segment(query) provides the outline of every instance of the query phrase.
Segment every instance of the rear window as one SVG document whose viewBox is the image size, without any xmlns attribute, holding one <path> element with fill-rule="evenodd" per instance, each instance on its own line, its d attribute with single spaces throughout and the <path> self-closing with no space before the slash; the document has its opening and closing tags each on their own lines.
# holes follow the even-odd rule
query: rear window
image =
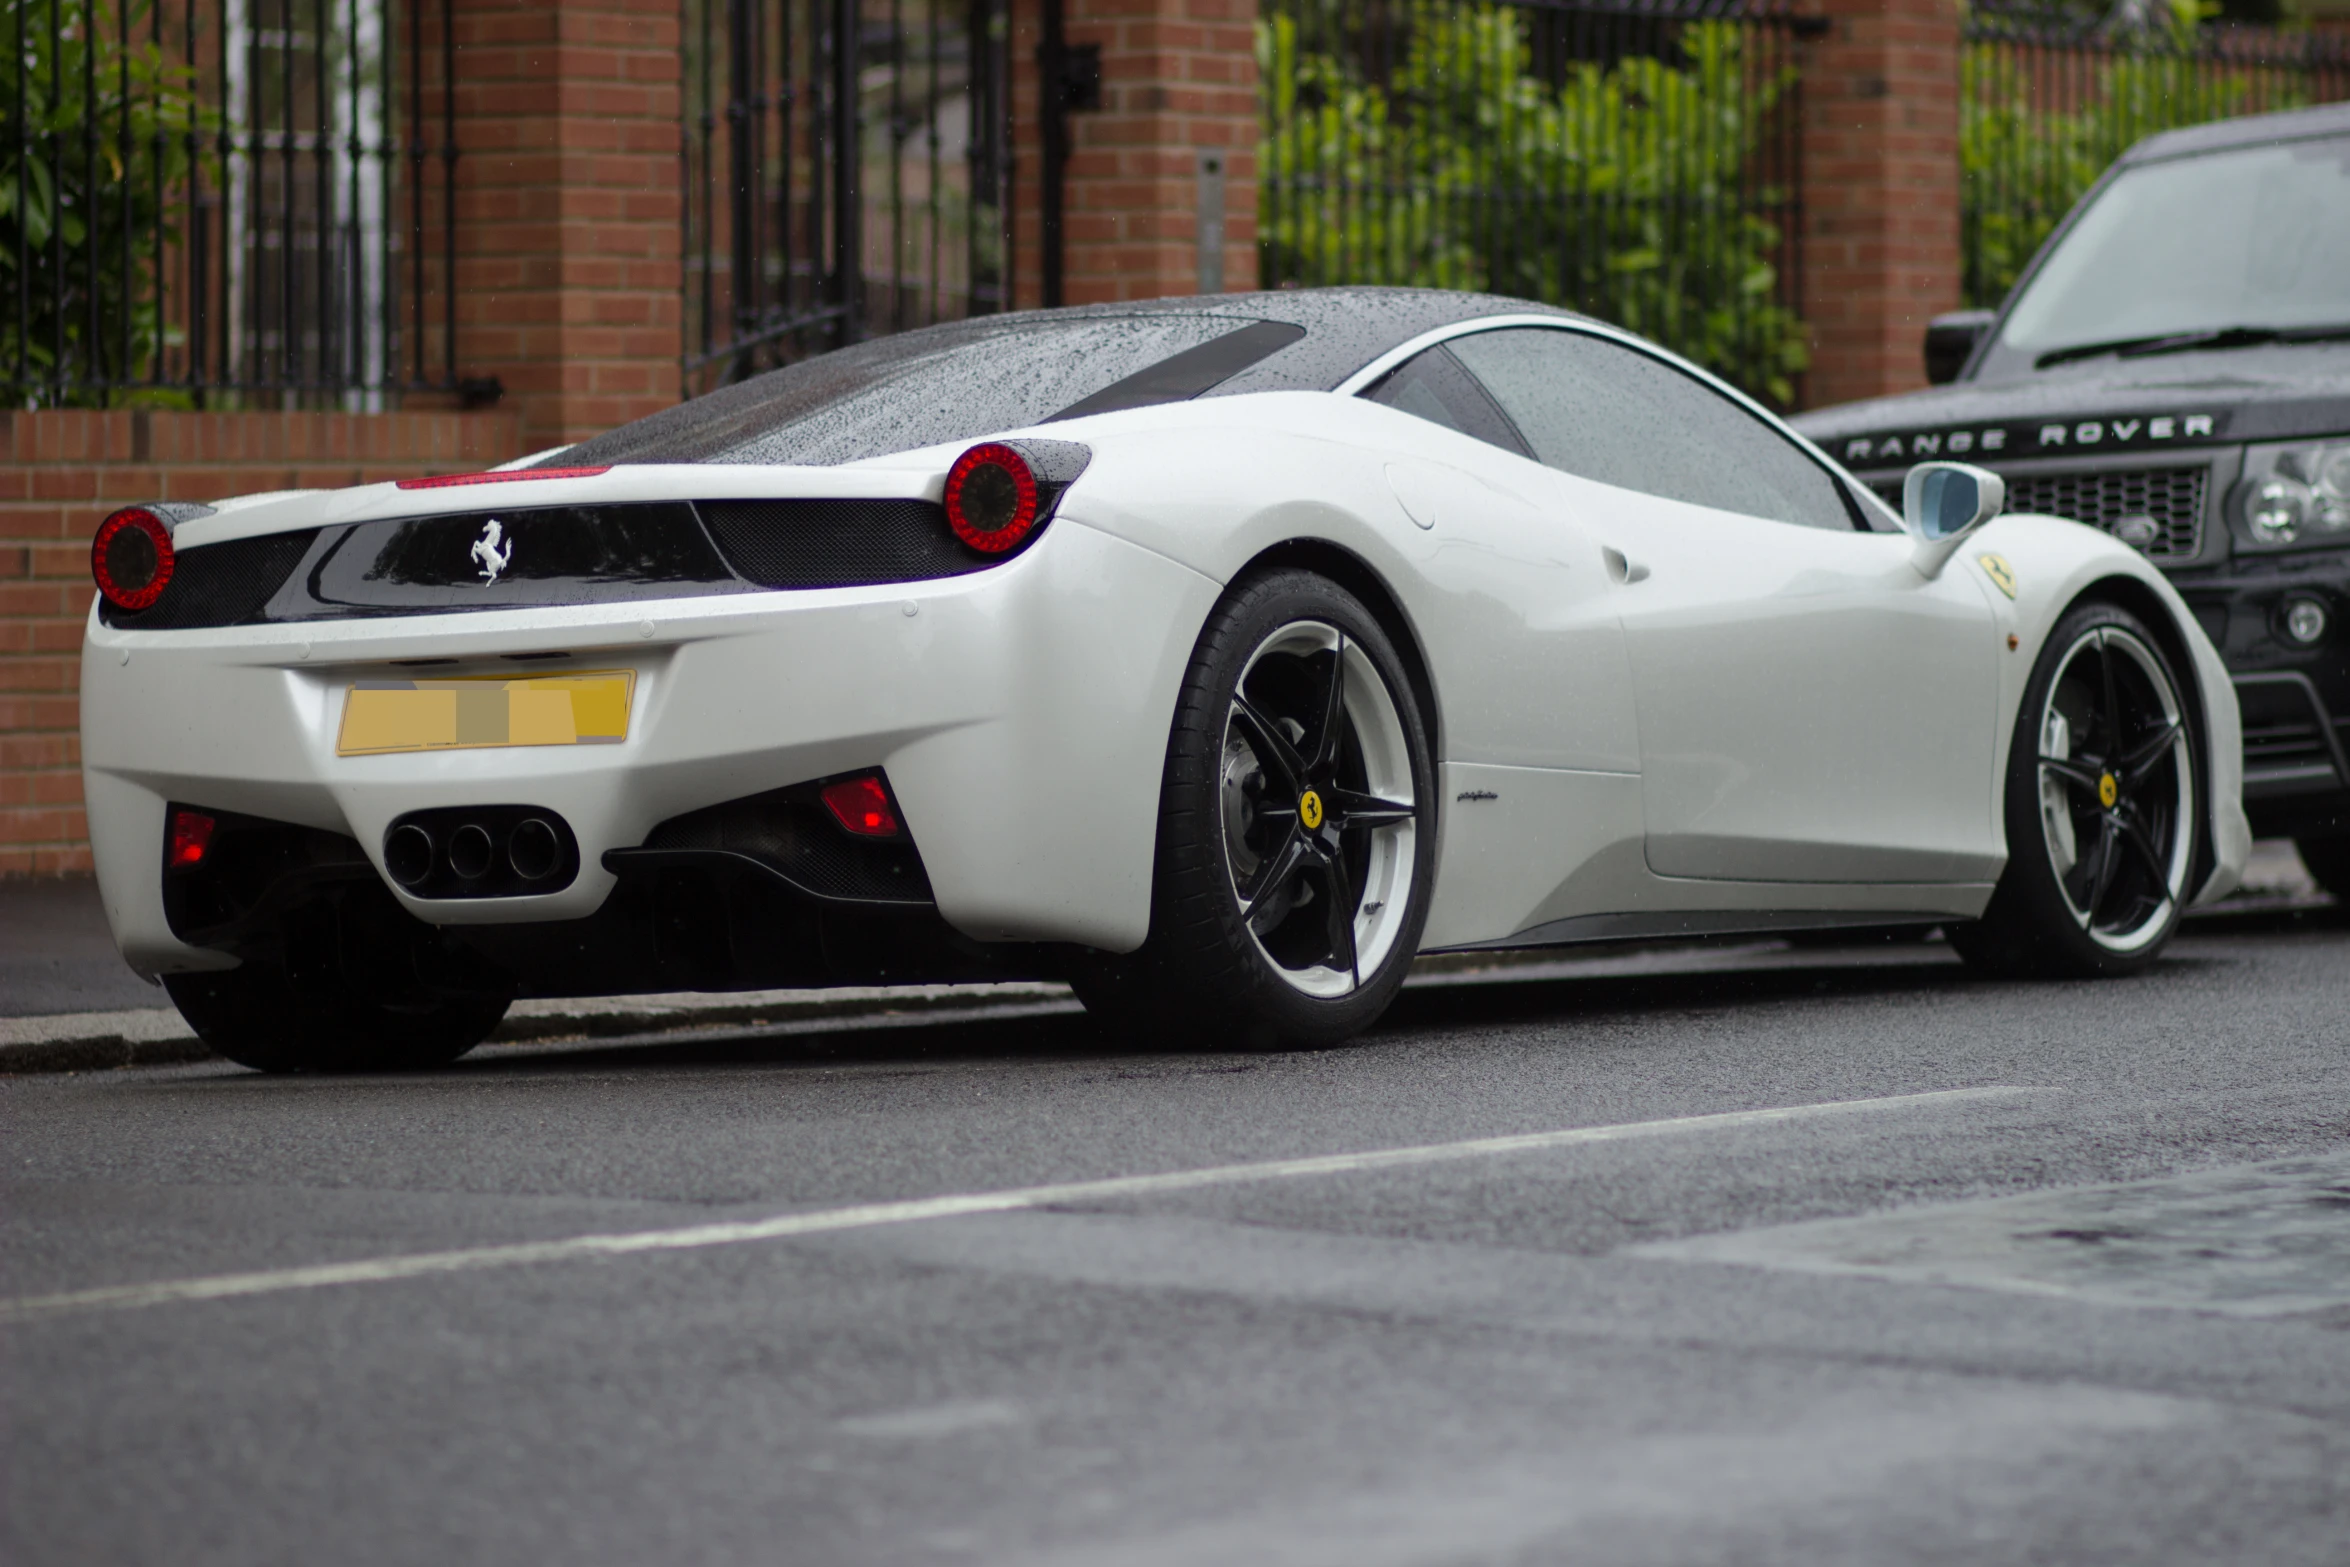
<svg viewBox="0 0 2350 1567">
<path fill-rule="evenodd" d="M 667 463 L 837 465 L 1049 422 L 1052 418 L 1194 397 L 1302 335 L 1301 328 L 1224 316 L 1156 314 L 1129 317 L 981 318 L 880 339 L 781 368 L 606 433 L 543 460 L 556 465 Z"/>
</svg>

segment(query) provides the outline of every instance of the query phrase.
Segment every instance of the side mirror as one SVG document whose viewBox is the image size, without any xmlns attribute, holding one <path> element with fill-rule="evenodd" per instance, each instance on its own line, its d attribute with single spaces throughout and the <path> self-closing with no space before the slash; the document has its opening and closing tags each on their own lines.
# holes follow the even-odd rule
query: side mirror
<svg viewBox="0 0 2350 1567">
<path fill-rule="evenodd" d="M 1938 385 L 1954 381 L 1996 318 L 1996 312 L 1985 309 L 1971 309 L 1937 315 L 1929 321 L 1924 338 L 1924 361 L 1928 382 Z"/>
<path fill-rule="evenodd" d="M 2001 514 L 2005 503 L 2005 482 L 1999 475 L 1964 463 L 1928 462 L 1911 467 L 1904 480 L 1903 522 L 1913 541 L 1912 563 L 1924 577 L 1935 577 L 1966 537 Z"/>
</svg>

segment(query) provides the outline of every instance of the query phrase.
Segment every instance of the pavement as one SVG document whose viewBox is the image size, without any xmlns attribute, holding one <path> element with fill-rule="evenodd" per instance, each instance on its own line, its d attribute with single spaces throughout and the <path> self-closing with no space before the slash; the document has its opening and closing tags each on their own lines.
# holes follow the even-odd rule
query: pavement
<svg viewBox="0 0 2350 1567">
<path fill-rule="evenodd" d="M 1055 1001 L 515 1044 L 418 1077 L 270 1078 L 214 1062 L 0 1080 L 0 1561 L 46 1563 L 961 1563 L 1437 1567 L 1441 1564 L 2268 1564 L 2340 1567 L 2350 1504 L 2350 926 L 2292 909 L 2200 924 L 2146 977 L 2092 985 L 1977 980 L 1938 945 L 1631 952 L 1571 972 L 1426 973 L 1378 1030 L 1345 1050 L 1144 1049 Z"/>
</svg>

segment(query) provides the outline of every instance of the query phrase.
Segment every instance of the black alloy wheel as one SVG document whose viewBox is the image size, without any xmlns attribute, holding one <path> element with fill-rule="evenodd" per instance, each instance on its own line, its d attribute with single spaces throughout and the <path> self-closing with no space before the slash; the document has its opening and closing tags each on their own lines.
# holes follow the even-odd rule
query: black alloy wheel
<svg viewBox="0 0 2350 1567">
<path fill-rule="evenodd" d="M 1132 1025 L 1167 1024 L 1258 1044 L 1338 1042 L 1368 1026 L 1389 1005 L 1416 953 L 1432 880 L 1434 780 L 1426 727 L 1403 665 L 1383 628 L 1351 595 L 1319 576 L 1284 570 L 1248 581 L 1230 592 L 1201 633 L 1171 736 L 1161 815 L 1151 934 L 1142 953 L 1084 964 L 1075 985 L 1090 1008 Z"/>
<path fill-rule="evenodd" d="M 2069 613 L 2048 638 L 2026 692 L 2007 770 L 2004 807 L 2009 863 L 1981 921 L 1951 928 L 1951 940 L 1971 963 L 2000 972 L 2081 975 L 2132 973 L 2152 963 L 2175 931 L 2192 887 L 2201 823 L 2193 716 L 2160 643 L 2134 615 L 2111 604 L 2091 603 Z"/>
</svg>

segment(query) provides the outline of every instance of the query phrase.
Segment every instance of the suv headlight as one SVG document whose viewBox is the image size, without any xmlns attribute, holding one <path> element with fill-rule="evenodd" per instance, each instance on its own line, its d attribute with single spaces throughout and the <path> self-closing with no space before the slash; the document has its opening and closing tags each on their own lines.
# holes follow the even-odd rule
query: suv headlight
<svg viewBox="0 0 2350 1567">
<path fill-rule="evenodd" d="M 2293 443 L 2249 447 L 2243 474 L 2229 508 L 2240 540 L 2259 549 L 2350 544 L 2350 443 L 2319 444 Z"/>
</svg>

